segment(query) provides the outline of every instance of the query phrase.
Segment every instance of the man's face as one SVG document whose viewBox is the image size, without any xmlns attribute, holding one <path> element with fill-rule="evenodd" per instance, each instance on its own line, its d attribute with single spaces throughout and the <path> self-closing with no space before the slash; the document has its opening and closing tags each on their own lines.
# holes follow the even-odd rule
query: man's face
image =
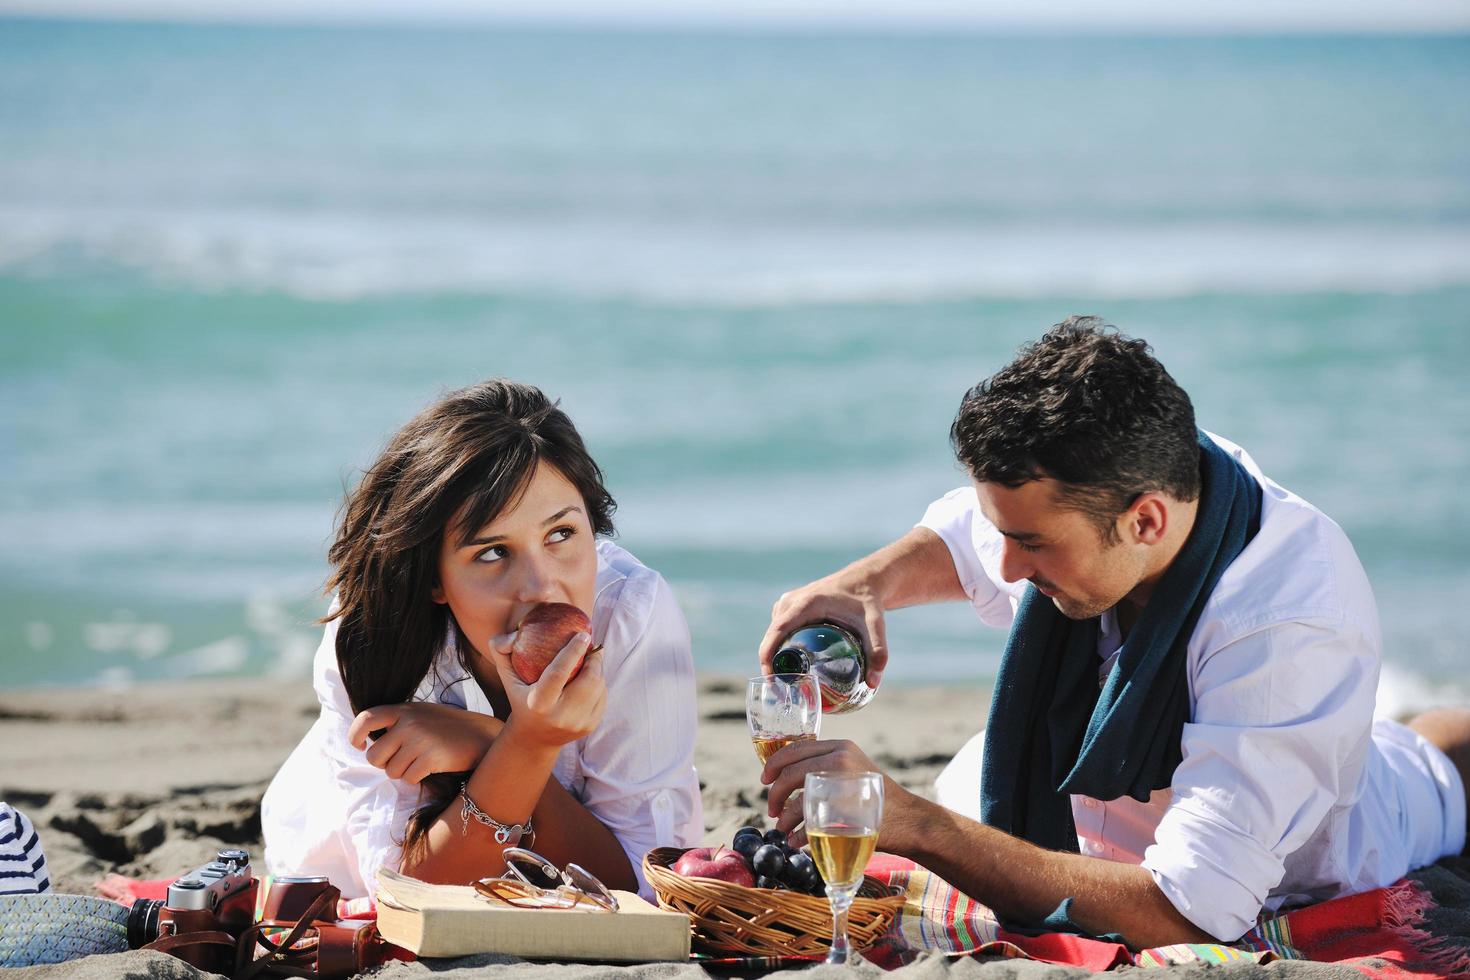
<svg viewBox="0 0 1470 980">
<path fill-rule="evenodd" d="M 1057 480 L 1046 478 L 1029 482 L 1013 489 L 994 483 L 973 481 L 982 514 L 1005 536 L 1000 571 L 1006 582 L 1029 581 L 1051 600 L 1066 617 L 1077 620 L 1094 617 L 1111 608 L 1136 588 L 1145 576 L 1145 553 L 1124 534 L 1122 541 L 1105 541 L 1092 519 L 1056 501 Z"/>
</svg>

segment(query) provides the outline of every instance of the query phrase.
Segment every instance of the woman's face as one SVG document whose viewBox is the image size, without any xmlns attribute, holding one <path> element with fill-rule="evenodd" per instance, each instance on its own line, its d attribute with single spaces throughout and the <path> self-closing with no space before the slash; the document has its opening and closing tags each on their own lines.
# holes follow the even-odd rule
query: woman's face
<svg viewBox="0 0 1470 980">
<path fill-rule="evenodd" d="M 516 629 L 528 611 L 540 602 L 557 601 L 573 604 L 591 616 L 597 568 L 595 541 L 582 495 L 555 467 L 540 462 L 522 496 L 489 523 L 476 531 L 470 543 L 460 547 L 458 529 L 454 521 L 443 533 L 439 563 L 439 584 L 432 593 L 434 601 L 447 604 L 458 624 L 478 653 L 488 657 L 490 637 Z"/>
</svg>

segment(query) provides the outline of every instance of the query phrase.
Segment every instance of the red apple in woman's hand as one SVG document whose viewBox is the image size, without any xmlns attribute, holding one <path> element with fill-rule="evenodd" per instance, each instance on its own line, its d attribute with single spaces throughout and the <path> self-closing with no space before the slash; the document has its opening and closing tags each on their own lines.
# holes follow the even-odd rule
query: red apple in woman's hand
<svg viewBox="0 0 1470 980">
<path fill-rule="evenodd" d="M 521 622 L 511 649 L 511 665 L 517 676 L 528 685 L 536 683 L 546 668 L 577 633 L 586 631 L 590 636 L 591 626 L 588 616 L 580 609 L 568 603 L 553 602 L 540 604 L 532 608 Z M 580 662 L 571 676 L 575 677 L 581 668 Z"/>
<path fill-rule="evenodd" d="M 755 887 L 755 877 L 745 858 L 737 852 L 723 846 L 695 848 L 685 852 L 673 863 L 672 870 L 681 876 L 711 878 L 749 887 Z"/>
</svg>

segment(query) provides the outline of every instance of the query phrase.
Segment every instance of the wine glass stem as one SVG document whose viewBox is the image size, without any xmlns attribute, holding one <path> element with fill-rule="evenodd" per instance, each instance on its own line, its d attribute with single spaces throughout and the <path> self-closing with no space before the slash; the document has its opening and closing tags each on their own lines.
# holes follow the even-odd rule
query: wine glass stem
<svg viewBox="0 0 1470 980">
<path fill-rule="evenodd" d="M 831 964 L 846 964 L 852 962 L 852 953 L 848 937 L 848 915 L 854 896 L 854 889 L 838 889 L 828 885 L 828 895 L 833 915 L 833 930 L 830 953 L 824 962 Z"/>
</svg>

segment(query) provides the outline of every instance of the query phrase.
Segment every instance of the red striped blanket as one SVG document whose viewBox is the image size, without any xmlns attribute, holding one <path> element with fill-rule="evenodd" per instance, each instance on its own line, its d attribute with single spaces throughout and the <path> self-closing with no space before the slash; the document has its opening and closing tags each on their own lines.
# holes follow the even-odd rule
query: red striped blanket
<svg viewBox="0 0 1470 980">
<path fill-rule="evenodd" d="M 882 944 L 869 957 L 890 968 L 912 958 L 915 951 L 1023 957 L 1101 971 L 1121 966 L 1156 967 L 1187 963 L 1269 962 L 1278 958 L 1332 963 L 1352 968 L 1376 980 L 1435 977 L 1470 978 L 1470 937 L 1436 936 L 1425 928 L 1425 918 L 1436 902 L 1424 886 L 1407 878 L 1387 887 L 1260 919 L 1255 928 L 1234 944 L 1182 944 L 1134 952 L 1120 944 L 1071 935 L 1024 936 L 1004 931 L 991 909 L 971 899 L 935 875 L 905 859 L 879 853 L 867 871 L 902 891 L 908 900 Z"/>
<path fill-rule="evenodd" d="M 1245 937 L 1233 944 L 1182 944 L 1133 952 L 1121 944 L 1066 934 L 1024 936 L 1003 930 L 991 910 L 909 860 L 877 853 L 866 871 L 902 891 L 908 900 L 883 941 L 865 955 L 888 969 L 901 966 L 923 951 L 949 955 L 986 955 L 1020 957 L 1100 971 L 1126 966 L 1153 968 L 1192 963 L 1269 962 L 1278 959 L 1310 960 L 1349 967 L 1374 980 L 1470 978 L 1470 861 L 1449 858 L 1417 875 L 1427 881 L 1431 871 L 1442 886 L 1455 894 L 1460 927 L 1454 935 L 1434 934 L 1425 922 L 1436 910 L 1436 900 L 1423 882 L 1407 878 L 1391 886 L 1261 919 Z M 98 892 L 125 903 L 141 897 L 162 898 L 171 879 L 143 881 L 113 875 L 98 884 Z M 370 899 L 359 899 L 338 909 L 342 918 L 374 918 Z M 791 960 L 738 960 L 743 969 L 779 968 Z M 707 960 L 707 965 L 735 965 L 736 961 Z"/>
</svg>

